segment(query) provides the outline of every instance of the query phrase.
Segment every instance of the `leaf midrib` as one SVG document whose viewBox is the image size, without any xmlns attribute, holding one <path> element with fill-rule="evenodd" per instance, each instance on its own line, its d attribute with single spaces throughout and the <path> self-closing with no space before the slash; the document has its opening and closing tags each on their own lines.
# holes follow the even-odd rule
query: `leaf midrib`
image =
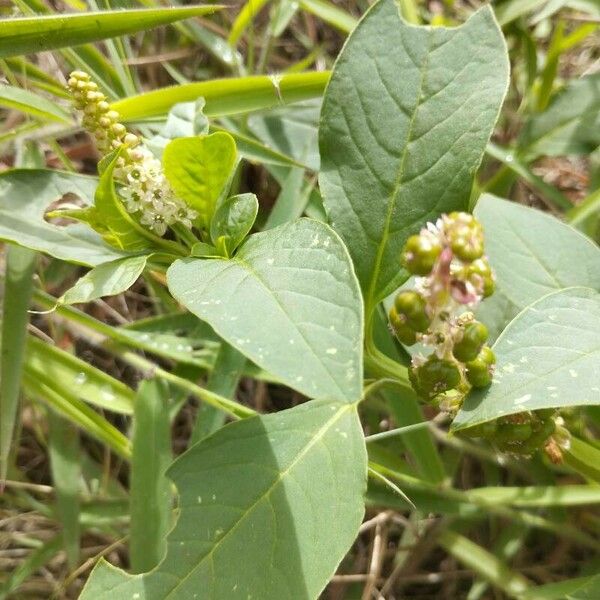
<svg viewBox="0 0 600 600">
<path fill-rule="evenodd" d="M 377 288 L 384 254 L 388 243 L 390 226 L 396 203 L 403 182 L 405 161 L 408 155 L 408 149 L 413 133 L 418 110 L 422 102 L 422 94 L 429 66 L 429 60 L 433 35 L 433 30 L 427 29 L 427 44 L 425 58 L 421 66 L 419 87 L 411 117 L 407 131 L 406 139 L 400 161 L 394 185 L 388 200 L 388 205 L 384 227 L 381 239 L 378 245 L 376 257 L 368 294 L 366 301 L 366 309 L 367 319 L 369 319 L 376 301 Z"/>
<path fill-rule="evenodd" d="M 269 497 L 272 492 L 306 455 L 325 435 L 331 427 L 344 416 L 345 413 L 350 410 L 355 410 L 356 404 L 346 404 L 341 406 L 336 412 L 317 432 L 284 471 L 281 471 L 272 484 L 238 519 L 222 537 L 216 542 L 211 550 L 205 555 L 201 559 L 177 585 L 165 596 L 165 600 L 172 598 L 174 593 L 202 566 L 207 559 L 213 561 L 215 552 L 220 548 L 223 543 L 241 524 L 254 510 L 262 501 Z"/>
</svg>

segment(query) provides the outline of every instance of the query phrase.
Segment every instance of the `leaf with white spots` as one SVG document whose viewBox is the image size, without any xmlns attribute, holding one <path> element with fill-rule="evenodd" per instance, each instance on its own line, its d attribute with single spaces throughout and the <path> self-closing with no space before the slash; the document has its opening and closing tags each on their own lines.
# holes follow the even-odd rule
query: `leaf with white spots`
<svg viewBox="0 0 600 600">
<path fill-rule="evenodd" d="M 367 469 L 364 439 L 355 405 L 336 402 L 312 401 L 292 409 L 269 415 L 249 418 L 226 426 L 194 446 L 174 463 L 168 472 L 180 491 L 178 523 L 168 538 L 166 558 L 156 569 L 146 574 L 131 576 L 103 561 L 95 568 L 79 600 L 193 600 L 313 600 L 318 597 L 354 540 L 363 516 Z"/>
<path fill-rule="evenodd" d="M 466 400 L 452 426 L 456 430 L 526 410 L 600 404 L 600 293 L 592 289 L 579 287 L 566 289 L 545 296 L 524 309 L 507 327 L 494 345 L 497 362 L 493 383 L 488 389 L 474 391 Z"/>
<path fill-rule="evenodd" d="M 484 195 L 478 202 L 475 214 L 482 223 L 485 231 L 486 251 L 496 275 L 496 292 L 484 301 L 478 311 L 478 318 L 488 326 L 491 339 L 495 339 L 509 322 L 525 307 L 549 293 L 570 287 L 581 286 L 600 289 L 600 250 L 596 244 L 575 229 L 546 213 L 489 195 Z"/>
<path fill-rule="evenodd" d="M 361 295 L 348 252 L 335 232 L 325 224 L 305 218 L 249 237 L 232 259 L 215 258 L 206 260 L 195 258 L 178 260 L 170 268 L 167 275 L 169 288 L 174 297 L 199 318 L 209 323 L 220 336 L 259 366 L 290 386 L 311 397 L 355 401 L 362 395 L 362 339 L 363 319 Z"/>
</svg>

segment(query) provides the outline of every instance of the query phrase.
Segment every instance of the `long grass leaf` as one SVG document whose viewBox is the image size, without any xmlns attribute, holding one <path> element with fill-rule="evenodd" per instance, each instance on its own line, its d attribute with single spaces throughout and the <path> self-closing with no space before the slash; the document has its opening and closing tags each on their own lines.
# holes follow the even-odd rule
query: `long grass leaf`
<svg viewBox="0 0 600 600">
<path fill-rule="evenodd" d="M 131 496 L 130 555 L 132 570 L 136 573 L 148 571 L 159 563 L 166 550 L 166 537 L 171 525 L 171 485 L 165 473 L 172 460 L 169 412 L 169 388 L 164 381 L 157 379 L 143 381 L 140 386 L 136 400 L 135 407 L 131 472 Z"/>
<path fill-rule="evenodd" d="M 62 536 L 68 562 L 71 569 L 76 567 L 79 559 L 80 537 L 80 516 L 79 486 L 81 476 L 79 448 L 79 433 L 75 427 L 53 411 L 48 411 L 50 429 L 49 442 L 49 452 L 52 476 L 56 497 L 56 510 L 62 526 Z"/>
<path fill-rule="evenodd" d="M 32 292 L 32 280 L 35 264 L 36 253 L 26 248 L 8 245 L 6 253 L 6 272 L 3 308 L 0 365 L 0 479 L 4 480 L 7 474 L 9 457 L 17 413 L 23 360 L 25 350 L 26 330 L 29 318 L 27 312 Z"/>
<path fill-rule="evenodd" d="M 305 100 L 321 96 L 329 78 L 329 71 L 265 76 L 252 76 L 236 78 L 219 79 L 167 87 L 127 98 L 113 103 L 112 108 L 119 112 L 123 121 L 129 121 L 164 115 L 177 103 L 193 101 L 202 96 L 207 101 L 204 110 L 205 114 L 212 117 L 239 114 Z"/>
<path fill-rule="evenodd" d="M 8 19 L 0 21 L 0 57 L 8 57 L 77 45 L 132 33 L 175 22 L 180 20 L 212 13 L 220 9 L 219 5 L 152 9 L 136 9 L 36 16 Z"/>
</svg>

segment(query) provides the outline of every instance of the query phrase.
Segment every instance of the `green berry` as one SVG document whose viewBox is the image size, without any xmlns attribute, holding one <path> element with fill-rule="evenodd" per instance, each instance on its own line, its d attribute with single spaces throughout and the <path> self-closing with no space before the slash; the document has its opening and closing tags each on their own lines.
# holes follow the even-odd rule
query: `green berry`
<svg viewBox="0 0 600 600">
<path fill-rule="evenodd" d="M 395 335 L 400 342 L 408 346 L 412 345 L 416 343 L 416 331 L 409 326 L 403 319 L 402 320 L 393 306 L 389 314 L 390 325 Z"/>
<path fill-rule="evenodd" d="M 441 252 L 441 245 L 439 241 L 433 237 L 422 235 L 414 235 L 409 237 L 405 244 L 402 255 L 402 263 L 407 270 L 414 275 L 424 276 L 430 274 L 435 263 Z"/>
<path fill-rule="evenodd" d="M 473 387 L 479 388 L 488 386 L 492 380 L 493 366 L 495 363 L 495 356 L 492 350 L 488 346 L 484 346 L 475 359 L 466 363 L 466 375 L 469 382 Z"/>
<path fill-rule="evenodd" d="M 489 439 L 495 436 L 498 424 L 496 420 L 492 420 L 468 428 L 460 432 L 465 436 L 472 437 L 486 438 Z"/>
<path fill-rule="evenodd" d="M 453 353 L 456 358 L 462 362 L 468 362 L 476 359 L 483 345 L 486 341 L 488 337 L 488 331 L 486 326 L 478 321 L 475 321 L 467 324 L 464 328 L 462 337 L 454 346 Z"/>
<path fill-rule="evenodd" d="M 493 294 L 495 287 L 495 283 L 492 270 L 486 258 L 482 257 L 475 260 L 468 266 L 467 275 L 471 280 L 475 279 L 481 282 L 483 296 L 488 297 Z"/>
<path fill-rule="evenodd" d="M 405 321 L 410 327 L 416 331 L 421 332 L 426 331 L 429 326 L 431 321 L 426 311 L 426 302 L 422 295 L 414 291 L 403 291 L 396 296 L 395 303 L 395 308 L 399 317 Z"/>
<path fill-rule="evenodd" d="M 462 212 L 451 212 L 447 218 L 447 233 L 451 248 L 454 254 L 461 260 L 470 262 L 482 257 L 484 249 L 483 230 L 480 223 L 471 214 Z"/>
<path fill-rule="evenodd" d="M 461 377 L 458 367 L 451 361 L 439 358 L 435 356 L 431 356 L 424 364 L 418 367 L 414 367 L 409 370 L 409 377 L 414 388 L 417 393 L 426 399 L 430 399 L 442 393 L 454 388 L 460 383 Z"/>
</svg>

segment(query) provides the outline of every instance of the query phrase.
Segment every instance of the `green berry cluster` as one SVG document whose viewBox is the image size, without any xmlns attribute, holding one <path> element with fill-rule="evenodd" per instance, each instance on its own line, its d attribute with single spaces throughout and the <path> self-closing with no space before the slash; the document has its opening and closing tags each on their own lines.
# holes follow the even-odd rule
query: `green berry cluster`
<svg viewBox="0 0 600 600">
<path fill-rule="evenodd" d="M 542 447 L 553 462 L 558 463 L 562 461 L 562 449 L 568 446 L 570 437 L 567 430 L 562 427 L 562 418 L 558 417 L 554 409 L 545 409 L 532 412 L 522 412 L 484 423 L 465 429 L 460 433 L 469 437 L 484 438 L 492 442 L 500 451 L 516 455 L 529 456 Z"/>
<path fill-rule="evenodd" d="M 481 225 L 470 213 L 455 212 L 442 216 L 435 224 L 429 223 L 419 234 L 409 237 L 403 249 L 401 257 L 403 266 L 412 274 L 417 276 L 416 289 L 401 291 L 396 297 L 389 314 L 390 326 L 397 339 L 406 346 L 419 342 L 434 349 L 427 359 L 421 355 L 414 356 L 409 372 L 410 380 L 415 391 L 424 399 L 435 402 L 443 409 L 453 412 L 459 408 L 465 396 L 472 387 L 485 387 L 491 383 L 495 365 L 495 355 L 487 343 L 488 331 L 485 325 L 475 320 L 471 311 L 483 298 L 494 292 L 494 276 L 484 252 L 483 230 Z"/>
<path fill-rule="evenodd" d="M 73 99 L 74 106 L 83 113 L 82 125 L 94 135 L 99 151 L 104 154 L 123 146 L 130 149 L 138 145 L 140 141 L 136 135 L 128 132 L 125 126 L 119 122 L 120 114 L 111 109 L 105 95 L 99 91 L 97 84 L 91 80 L 90 75 L 82 71 L 75 71 L 70 74 L 68 81 L 68 88 Z"/>
</svg>

